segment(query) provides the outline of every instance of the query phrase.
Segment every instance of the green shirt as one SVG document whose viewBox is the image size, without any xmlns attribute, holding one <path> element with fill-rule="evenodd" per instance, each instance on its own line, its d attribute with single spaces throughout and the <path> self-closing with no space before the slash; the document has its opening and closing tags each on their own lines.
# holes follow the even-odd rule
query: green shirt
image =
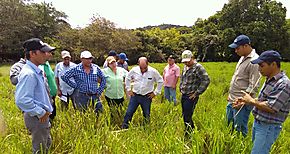
<svg viewBox="0 0 290 154">
<path fill-rule="evenodd" d="M 47 63 L 40 65 L 43 67 L 43 71 L 45 72 L 48 83 L 49 88 L 50 92 L 51 97 L 52 96 L 56 96 L 57 94 L 57 87 L 54 75 L 54 73 L 51 67 L 50 66 L 48 61 L 45 62 Z"/>
<path fill-rule="evenodd" d="M 106 80 L 106 87 L 105 96 L 109 97 L 111 99 L 119 99 L 123 97 L 124 97 L 124 79 L 128 73 L 124 68 L 118 67 L 117 68 L 116 74 L 108 67 L 104 69 L 103 68 L 103 72 L 105 76 Z"/>
</svg>

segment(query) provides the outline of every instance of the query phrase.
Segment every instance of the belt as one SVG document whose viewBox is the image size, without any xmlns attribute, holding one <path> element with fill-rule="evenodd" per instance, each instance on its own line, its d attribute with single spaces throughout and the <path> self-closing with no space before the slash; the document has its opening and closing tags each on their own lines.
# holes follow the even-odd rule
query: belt
<svg viewBox="0 0 290 154">
<path fill-rule="evenodd" d="M 87 96 L 93 96 L 97 95 L 97 93 L 93 94 L 91 93 L 87 93 L 79 92 Z"/>
<path fill-rule="evenodd" d="M 150 92 L 144 95 L 138 94 L 134 92 L 133 93 L 134 95 L 139 96 L 146 97 L 150 94 L 154 92 Z"/>
</svg>

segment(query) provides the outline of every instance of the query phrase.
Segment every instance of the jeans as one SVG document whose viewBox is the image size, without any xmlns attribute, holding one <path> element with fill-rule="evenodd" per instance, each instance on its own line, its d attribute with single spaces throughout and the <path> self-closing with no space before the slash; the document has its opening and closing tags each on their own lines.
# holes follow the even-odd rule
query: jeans
<svg viewBox="0 0 290 154">
<path fill-rule="evenodd" d="M 88 107 L 91 102 L 92 102 L 92 106 L 96 108 L 94 109 L 96 113 L 102 112 L 103 111 L 103 107 L 101 102 L 99 98 L 95 95 L 90 96 L 86 94 L 82 93 L 78 91 L 75 96 L 76 96 L 75 99 L 75 107 L 80 110 L 83 111 L 87 110 Z M 96 105 L 95 103 L 96 101 Z"/>
<path fill-rule="evenodd" d="M 194 124 L 192 118 L 194 110 L 198 101 L 199 97 L 196 97 L 194 100 L 190 99 L 188 95 L 184 94 L 182 94 L 181 105 L 182 103 L 182 113 L 185 126 L 185 135 L 189 135 L 192 131 L 194 128 Z"/>
<path fill-rule="evenodd" d="M 251 153 L 252 154 L 268 154 L 270 151 L 272 145 L 276 140 L 277 139 L 282 128 L 282 125 L 280 124 L 271 124 L 262 122 L 255 119 L 253 126 L 252 136 L 253 146 Z"/>
<path fill-rule="evenodd" d="M 129 123 L 132 119 L 133 115 L 137 109 L 137 108 L 140 104 L 143 112 L 143 114 L 145 121 L 145 123 L 149 123 L 150 121 L 150 111 L 152 99 L 151 99 L 147 96 L 146 95 L 144 96 L 136 94 L 133 96 L 131 96 L 129 104 L 126 112 L 122 126 L 122 128 L 127 128 L 129 127 Z"/>
<path fill-rule="evenodd" d="M 248 132 L 248 123 L 250 112 L 252 111 L 253 107 L 253 106 L 248 105 L 244 105 L 243 107 L 237 115 L 237 112 L 239 111 L 233 108 L 232 107 L 232 102 L 228 102 L 228 104 L 226 108 L 226 112 L 227 122 L 229 126 L 232 121 L 232 128 L 236 129 L 237 131 L 242 133 L 243 136 L 246 136 Z M 236 117 L 233 116 L 235 116 L 236 114 Z"/>
<path fill-rule="evenodd" d="M 166 99 L 170 102 L 174 102 L 174 105 L 176 105 L 176 88 L 166 87 L 164 87 L 164 94 Z"/>
</svg>

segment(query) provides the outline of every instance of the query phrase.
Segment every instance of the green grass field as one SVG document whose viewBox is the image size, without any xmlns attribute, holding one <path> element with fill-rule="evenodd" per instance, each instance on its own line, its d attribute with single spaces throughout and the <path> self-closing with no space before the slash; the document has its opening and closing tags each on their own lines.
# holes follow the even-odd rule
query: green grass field
<svg viewBox="0 0 290 154">
<path fill-rule="evenodd" d="M 140 107 L 133 117 L 132 126 L 128 131 L 117 131 L 124 117 L 110 119 L 110 114 L 108 106 L 103 98 L 103 104 L 106 110 L 97 120 L 92 110 L 85 113 L 81 113 L 74 111 L 72 106 L 66 111 L 61 111 L 59 107 L 57 110 L 57 116 L 52 126 L 51 132 L 53 143 L 49 153 L 135 153 L 191 153 L 198 154 L 202 153 L 209 154 L 223 154 L 250 153 L 252 145 L 251 138 L 253 115 L 250 116 L 249 127 L 249 135 L 245 138 L 236 133 L 231 133 L 230 128 L 226 127 L 225 117 L 226 99 L 230 81 L 234 71 L 236 63 L 214 62 L 210 63 L 203 63 L 211 79 L 211 83 L 208 89 L 201 97 L 196 107 L 193 118 L 197 127 L 192 135 L 192 140 L 185 140 L 183 136 L 183 131 L 184 127 L 182 118 L 180 100 L 181 95 L 177 91 L 178 107 L 163 100 L 161 95 L 154 98 L 151 108 L 151 122 L 150 126 L 142 126 L 143 119 Z M 14 100 L 14 95 L 15 87 L 10 84 L 9 77 L 9 66 L 0 66 L 0 108 L 4 116 L 7 127 L 6 134 L 0 136 L 0 154 L 31 153 L 31 139 L 26 128 L 25 129 L 22 113 L 16 106 Z M 283 129 L 278 139 L 272 148 L 272 153 L 279 154 L 290 153 L 290 120 L 288 118 L 283 126 Z M 282 67 L 290 77 L 290 63 L 282 63 Z M 161 72 L 166 64 L 150 64 Z M 126 100 L 123 112 L 125 112 L 128 102 Z M 59 101 L 57 98 L 57 106 L 60 106 Z"/>
</svg>

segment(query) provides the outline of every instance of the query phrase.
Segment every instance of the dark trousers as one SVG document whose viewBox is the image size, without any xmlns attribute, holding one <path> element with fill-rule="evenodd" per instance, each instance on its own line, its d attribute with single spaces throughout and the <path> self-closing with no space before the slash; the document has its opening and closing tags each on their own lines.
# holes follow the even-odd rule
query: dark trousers
<svg viewBox="0 0 290 154">
<path fill-rule="evenodd" d="M 126 112 L 122 126 L 122 128 L 126 128 L 125 129 L 129 127 L 129 123 L 132 119 L 133 115 L 136 111 L 139 105 L 141 105 L 145 122 L 145 123 L 149 123 L 150 121 L 150 111 L 152 99 L 150 99 L 146 94 L 145 96 L 136 94 L 133 96 L 131 96 L 129 104 Z"/>
<path fill-rule="evenodd" d="M 196 97 L 194 100 L 190 99 L 188 95 L 183 94 L 182 97 L 181 101 L 182 107 L 182 113 L 185 126 L 185 135 L 187 135 L 191 133 L 194 128 L 194 123 L 192 119 L 193 113 L 199 98 L 200 97 Z"/>
<path fill-rule="evenodd" d="M 55 97 L 57 96 L 52 96 L 52 104 L 53 110 L 49 117 L 51 121 L 52 120 L 55 118 L 56 114 L 56 110 Z"/>
<path fill-rule="evenodd" d="M 123 117 L 122 112 L 123 114 L 122 109 L 123 104 L 124 100 L 124 97 L 123 97 L 119 99 L 112 99 L 106 96 L 105 97 L 105 98 L 108 103 L 109 109 L 110 107 L 111 123 L 116 123 L 114 124 L 119 123 L 120 125 L 122 121 L 121 117 Z"/>
<path fill-rule="evenodd" d="M 61 101 L 61 109 L 64 109 L 62 110 L 66 109 L 67 111 L 68 108 L 69 102 L 71 99 L 74 110 L 75 109 L 76 109 L 75 105 L 74 101 L 75 103 L 75 99 L 74 96 L 75 98 L 75 93 L 74 91 L 71 95 L 67 94 L 63 95 L 66 96 L 67 100 L 66 101 L 62 100 Z"/>
</svg>

